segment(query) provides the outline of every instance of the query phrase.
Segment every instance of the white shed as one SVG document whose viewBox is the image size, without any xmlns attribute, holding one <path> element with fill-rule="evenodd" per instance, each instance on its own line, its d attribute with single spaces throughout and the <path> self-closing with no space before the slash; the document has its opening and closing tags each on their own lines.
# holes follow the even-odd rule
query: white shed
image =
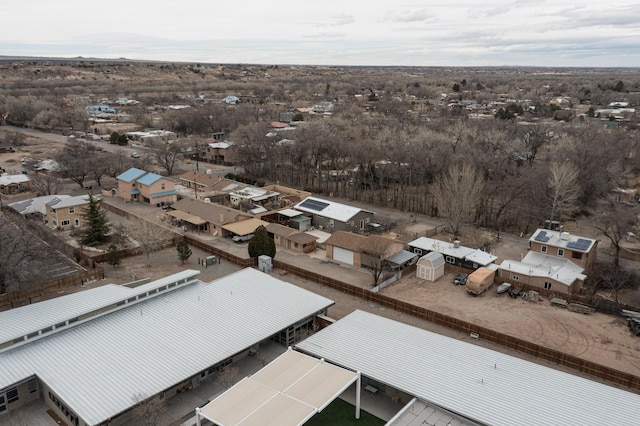
<svg viewBox="0 0 640 426">
<path fill-rule="evenodd" d="M 417 277 L 425 280 L 434 281 L 444 275 L 445 262 L 444 257 L 441 253 L 433 251 L 423 256 L 418 260 L 416 274 Z"/>
</svg>

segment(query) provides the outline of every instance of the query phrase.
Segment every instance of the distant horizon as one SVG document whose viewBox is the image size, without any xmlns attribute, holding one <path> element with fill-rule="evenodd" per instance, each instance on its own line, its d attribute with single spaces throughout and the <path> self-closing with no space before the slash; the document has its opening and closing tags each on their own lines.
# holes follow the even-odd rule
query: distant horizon
<svg viewBox="0 0 640 426">
<path fill-rule="evenodd" d="M 481 2 L 466 0 L 433 0 L 426 4 L 412 0 L 366 2 L 362 0 L 272 4 L 261 0 L 219 3 L 202 0 L 154 3 L 113 0 L 96 8 L 95 3 L 66 0 L 51 1 L 35 0 L 19 2 L 1 0 L 4 19 L 0 29 L 0 54 L 8 56 L 114 58 L 160 62 L 209 63 L 238 63 L 272 65 L 447 67 L 640 68 L 640 3 L 635 0 L 619 0 L 613 3 L 578 0 L 485 0 Z"/>
<path fill-rule="evenodd" d="M 19 55 L 0 55 L 0 62 L 15 61 L 50 61 L 71 62 L 78 61 L 152 63 L 168 63 L 189 65 L 193 64 L 230 66 L 234 65 L 239 66 L 295 67 L 316 67 L 339 68 L 425 68 L 444 69 L 448 68 L 463 69 L 468 69 L 472 68 L 481 69 L 507 69 L 511 68 L 516 69 L 541 69 L 554 70 L 570 69 L 617 70 L 636 70 L 640 71 L 640 65 L 636 66 L 569 66 L 515 65 L 399 65 L 366 65 L 324 64 L 286 63 L 275 64 L 267 63 L 243 62 L 225 62 L 181 61 L 146 59 L 136 59 L 124 57 L 99 57 L 77 56 L 41 56 Z"/>
</svg>

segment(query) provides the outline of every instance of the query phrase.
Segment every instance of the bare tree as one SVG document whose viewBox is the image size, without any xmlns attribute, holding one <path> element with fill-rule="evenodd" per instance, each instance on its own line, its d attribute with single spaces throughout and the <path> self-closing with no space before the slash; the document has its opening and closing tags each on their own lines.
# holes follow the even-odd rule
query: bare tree
<svg viewBox="0 0 640 426">
<path fill-rule="evenodd" d="M 549 217 L 549 224 L 556 219 L 556 215 L 560 216 L 568 214 L 575 210 L 578 197 L 580 194 L 580 186 L 578 182 L 578 169 L 571 163 L 565 162 L 561 163 L 557 162 L 552 162 L 549 171 L 549 176 L 547 180 L 549 202 L 551 209 Z"/>
<path fill-rule="evenodd" d="M 56 160 L 60 166 L 62 175 L 68 178 L 75 182 L 82 188 L 84 188 L 84 182 L 88 175 L 92 172 L 96 162 L 94 160 L 97 153 L 96 147 L 87 141 L 73 141 L 66 144 L 64 149 L 56 155 Z"/>
<path fill-rule="evenodd" d="M 182 155 L 183 145 L 180 141 L 161 140 L 157 140 L 149 143 L 151 157 L 162 167 L 166 170 L 167 174 L 172 176 L 177 159 Z"/>
<path fill-rule="evenodd" d="M 239 372 L 238 368 L 232 365 L 229 365 L 218 371 L 216 379 L 224 388 L 226 390 L 232 387 Z"/>
<path fill-rule="evenodd" d="M 166 413 L 166 403 L 164 399 L 160 399 L 157 395 L 147 399 L 143 394 L 139 393 L 132 397 L 135 405 L 132 411 L 132 426 L 157 426 L 164 417 Z"/>
<path fill-rule="evenodd" d="M 60 177 L 53 173 L 43 172 L 38 172 L 30 177 L 32 187 L 37 194 L 42 195 L 53 195 L 58 194 L 62 190 L 63 186 L 63 181 Z"/>
<path fill-rule="evenodd" d="M 362 258 L 361 262 L 364 267 L 369 270 L 374 280 L 374 286 L 378 285 L 381 278 L 385 278 L 385 276 L 389 271 L 389 266 L 386 260 L 390 254 L 391 247 L 395 244 L 394 241 L 384 237 L 378 236 L 370 236 L 362 250 Z"/>
<path fill-rule="evenodd" d="M 167 231 L 164 227 L 147 218 L 136 218 L 131 220 L 127 226 L 127 231 L 129 236 L 138 242 L 139 245 L 147 259 L 147 265 L 150 266 L 150 255 L 152 252 L 161 248 L 171 239 L 171 233 Z"/>
<path fill-rule="evenodd" d="M 468 163 L 462 164 L 454 164 L 443 174 L 433 187 L 433 194 L 438 210 L 439 215 L 445 218 L 452 233 L 457 237 L 460 235 L 460 229 L 463 222 L 471 220 L 474 212 L 481 198 L 485 183 L 483 175 L 478 171 L 476 167 Z"/>
<path fill-rule="evenodd" d="M 0 213 L 0 294 L 21 289 L 26 286 L 42 279 L 41 274 L 44 268 L 42 263 L 46 261 L 49 257 L 44 244 L 38 244 L 34 242 L 35 237 L 27 231 L 27 226 L 22 219 L 15 223 Z"/>
<path fill-rule="evenodd" d="M 638 224 L 638 218 L 635 212 L 619 204 L 612 204 L 603 209 L 594 219 L 594 227 L 601 232 L 610 240 L 611 246 L 614 252 L 613 264 L 618 268 L 620 255 L 621 245 L 628 232 L 633 232 Z"/>
</svg>

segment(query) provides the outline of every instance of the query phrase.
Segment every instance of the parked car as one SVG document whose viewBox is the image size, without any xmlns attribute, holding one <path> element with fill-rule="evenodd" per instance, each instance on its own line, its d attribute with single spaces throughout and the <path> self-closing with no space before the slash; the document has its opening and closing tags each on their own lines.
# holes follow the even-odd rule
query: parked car
<svg viewBox="0 0 640 426">
<path fill-rule="evenodd" d="M 245 235 L 236 235 L 232 237 L 232 240 L 235 242 L 242 242 L 249 241 L 253 236 L 253 234 L 247 234 Z"/>
<path fill-rule="evenodd" d="M 140 154 L 137 153 L 137 152 L 133 152 L 129 155 L 133 158 L 140 158 Z"/>
<path fill-rule="evenodd" d="M 458 285 L 462 286 L 466 284 L 468 278 L 468 274 L 464 273 L 459 273 L 461 274 L 456 274 L 453 279 L 453 283 L 456 285 Z"/>
</svg>

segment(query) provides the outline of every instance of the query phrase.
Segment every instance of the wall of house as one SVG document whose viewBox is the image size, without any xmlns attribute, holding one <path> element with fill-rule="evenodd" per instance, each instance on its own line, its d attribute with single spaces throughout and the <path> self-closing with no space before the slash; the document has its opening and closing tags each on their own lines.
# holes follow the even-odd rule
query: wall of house
<svg viewBox="0 0 640 426">
<path fill-rule="evenodd" d="M 531 241 L 530 243 L 531 250 L 537 252 L 566 259 L 584 268 L 588 273 L 592 268 L 596 260 L 597 254 L 597 241 L 591 249 L 587 254 L 581 251 L 575 251 L 570 248 L 559 247 L 552 245 L 545 244 L 535 241 Z M 559 257 L 559 250 L 562 250 L 563 255 Z M 543 251 L 543 247 L 546 247 L 546 251 Z"/>
<path fill-rule="evenodd" d="M 133 197 L 130 193 L 132 190 L 138 188 L 139 186 L 135 181 L 131 182 L 127 182 L 119 180 L 118 183 L 118 196 L 126 201 L 132 201 Z"/>
<path fill-rule="evenodd" d="M 51 225 L 55 224 L 61 230 L 69 230 L 78 227 L 82 227 L 85 221 L 82 216 L 82 214 L 87 206 L 87 204 L 77 206 L 57 208 L 57 209 L 47 206 L 47 220 Z M 63 221 L 68 221 L 68 225 L 63 225 Z M 79 224 L 75 224 L 76 219 L 78 220 Z M 73 213 L 69 211 L 73 208 Z"/>
<path fill-rule="evenodd" d="M 140 189 L 141 195 L 144 199 L 148 199 L 150 204 L 154 205 L 158 203 L 169 203 L 177 201 L 177 194 L 172 194 L 159 197 L 152 197 L 152 194 L 175 190 L 175 183 L 168 179 L 162 178 L 150 185 L 140 185 Z"/>
<path fill-rule="evenodd" d="M 503 270 L 499 270 L 499 274 L 502 282 L 509 282 L 516 286 L 519 284 L 523 284 L 533 288 L 543 290 L 545 294 L 551 292 L 551 293 L 568 294 L 579 294 L 581 288 L 583 283 L 577 280 L 568 286 L 548 277 L 526 276 L 528 275 L 519 274 Z M 545 283 L 550 283 L 552 288 L 545 288 Z"/>
<path fill-rule="evenodd" d="M 7 413 L 17 409 L 30 402 L 39 398 L 40 396 L 40 391 L 37 379 L 33 378 L 1 390 L 0 391 L 0 395 L 3 395 L 5 400 Z M 0 419 L 2 418 L 0 414 Z"/>
</svg>

